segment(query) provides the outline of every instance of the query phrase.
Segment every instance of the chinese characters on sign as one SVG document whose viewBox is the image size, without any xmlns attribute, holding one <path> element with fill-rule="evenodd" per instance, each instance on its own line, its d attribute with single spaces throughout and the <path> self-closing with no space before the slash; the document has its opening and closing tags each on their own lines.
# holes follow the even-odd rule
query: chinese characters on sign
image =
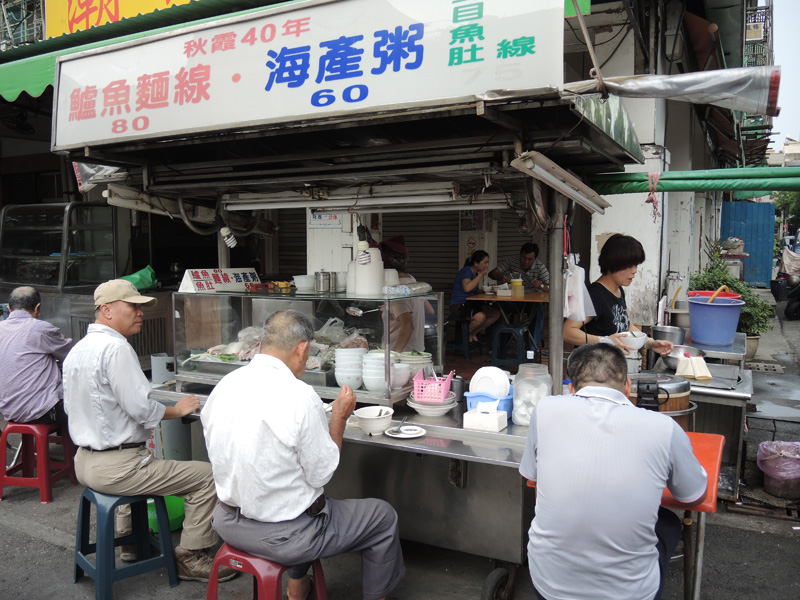
<svg viewBox="0 0 800 600">
<path fill-rule="evenodd" d="M 246 291 L 253 291 L 257 289 L 260 280 L 256 272 L 251 269 L 186 269 L 179 291 L 184 292 L 212 292 L 223 291 L 227 292 Z"/>
<path fill-rule="evenodd" d="M 194 130 L 213 131 L 243 123 L 275 123 L 340 113 L 357 113 L 381 107 L 438 101 L 445 104 L 499 90 L 513 96 L 512 90 L 562 86 L 563 29 L 559 29 L 564 0 L 408 0 L 399 5 L 392 0 L 349 0 L 293 10 L 265 9 L 216 26 L 194 27 L 145 41 L 136 41 L 59 59 L 56 134 L 54 148 L 79 147 L 93 140 L 111 141 Z M 109 11 L 113 2 L 105 0 Z M 90 0 L 81 5 L 88 9 Z"/>
<path fill-rule="evenodd" d="M 133 17 L 178 5 L 188 3 L 192 0 L 50 0 L 44 3 L 46 34 L 46 39 L 119 21 L 124 18 Z"/>
</svg>

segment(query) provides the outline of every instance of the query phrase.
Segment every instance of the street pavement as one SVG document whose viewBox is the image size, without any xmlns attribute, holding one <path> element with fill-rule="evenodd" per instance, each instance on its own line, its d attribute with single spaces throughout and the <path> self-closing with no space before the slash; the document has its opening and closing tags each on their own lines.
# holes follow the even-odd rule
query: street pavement
<svg viewBox="0 0 800 600">
<path fill-rule="evenodd" d="M 39 504 L 38 489 L 6 487 L 0 505 L 0 600 L 93 599 L 95 594 L 93 581 L 86 577 L 74 585 L 72 581 L 77 509 L 82 488 L 61 480 L 54 486 L 54 502 L 48 505 Z M 754 599 L 787 600 L 800 598 L 800 578 L 797 574 L 800 555 L 800 521 L 783 518 L 745 515 L 727 511 L 726 503 L 720 502 L 717 513 L 710 515 L 708 521 L 701 597 L 706 600 Z M 486 577 L 495 566 L 492 559 L 404 541 L 403 547 L 407 571 L 404 581 L 389 597 L 395 600 L 480 599 Z M 800 372 L 797 359 L 800 348 L 800 321 L 792 322 L 776 318 L 776 328 L 763 336 L 755 361 L 772 362 L 785 367 L 782 375 L 754 373 L 754 408 L 772 410 L 777 400 L 780 409 L 790 411 L 787 419 L 800 418 Z M 165 570 L 160 570 L 119 582 L 114 585 L 114 598 L 118 600 L 183 599 L 205 599 L 206 585 L 195 582 L 181 582 L 179 586 L 170 589 Z M 359 600 L 361 586 L 361 567 L 358 555 L 351 554 L 323 560 L 329 600 Z M 222 584 L 220 598 L 247 599 L 252 597 L 251 576 L 240 576 Z M 672 561 L 663 600 L 678 600 L 683 597 L 682 561 Z M 527 569 L 524 565 L 519 568 L 514 598 L 530 599 L 534 597 Z M 173 544 L 178 545 L 178 532 L 173 532 Z M 782 318 L 783 302 L 776 307 Z M 585 510 L 594 510 L 589 502 Z"/>
</svg>

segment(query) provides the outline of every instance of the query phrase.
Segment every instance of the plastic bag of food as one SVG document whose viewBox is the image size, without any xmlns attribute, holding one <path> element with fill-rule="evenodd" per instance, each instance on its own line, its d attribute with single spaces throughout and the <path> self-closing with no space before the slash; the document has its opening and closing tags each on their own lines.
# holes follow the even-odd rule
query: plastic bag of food
<svg viewBox="0 0 800 600">
<path fill-rule="evenodd" d="M 770 441 L 760 442 L 757 454 L 757 465 L 765 474 L 780 481 L 793 480 L 800 478 L 800 442 Z"/>
<path fill-rule="evenodd" d="M 348 335 L 339 343 L 339 348 L 362 348 L 369 349 L 369 344 L 366 338 L 358 333 L 357 328 L 351 328 Z"/>
<path fill-rule="evenodd" d="M 338 343 L 345 338 L 346 334 L 344 328 L 344 322 L 340 319 L 332 316 L 319 330 L 315 331 L 315 336 L 318 340 L 321 339 L 327 340 L 333 343 Z"/>
</svg>

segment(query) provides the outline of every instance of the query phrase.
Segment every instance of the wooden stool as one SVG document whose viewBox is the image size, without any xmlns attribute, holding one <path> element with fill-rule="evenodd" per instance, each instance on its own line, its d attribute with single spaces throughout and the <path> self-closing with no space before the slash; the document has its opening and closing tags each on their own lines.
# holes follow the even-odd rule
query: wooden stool
<svg viewBox="0 0 800 600">
<path fill-rule="evenodd" d="M 65 428 L 56 424 L 31 424 L 7 422 L 0 438 L 0 500 L 2 500 L 4 486 L 37 487 L 40 491 L 40 501 L 45 504 L 53 502 L 52 487 L 53 483 L 68 476 L 73 485 L 77 485 L 73 461 L 75 448 Z M 7 451 L 7 436 L 13 433 L 21 434 L 21 463 L 6 469 Z M 63 447 L 64 461 L 50 460 L 49 443 L 59 444 Z M 12 476 L 21 470 L 21 476 Z"/>
<path fill-rule="evenodd" d="M 224 565 L 241 572 L 248 573 L 254 576 L 253 595 L 253 600 L 282 600 L 282 575 L 290 567 L 234 549 L 225 543 L 220 548 L 215 557 L 207 590 L 206 600 L 218 600 L 218 572 L 220 567 Z M 312 563 L 313 581 L 313 597 L 317 600 L 327 600 L 327 596 L 324 576 L 320 560 L 316 560 Z"/>
<path fill-rule="evenodd" d="M 78 513 L 73 583 L 86 574 L 95 581 L 95 600 L 110 600 L 113 596 L 113 582 L 162 568 L 166 568 L 171 588 L 179 585 L 166 505 L 163 497 L 152 495 L 118 496 L 101 493 L 86 487 L 82 495 Z M 115 508 L 130 503 L 133 531 L 129 534 L 115 538 Z M 129 544 L 136 545 L 137 563 L 115 567 L 114 547 Z M 149 533 L 147 505 L 148 498 L 153 498 L 159 531 L 163 532 L 157 539 Z M 91 504 L 96 506 L 97 515 L 96 543 L 89 543 Z M 159 548 L 159 556 L 150 557 L 152 547 Z M 86 557 L 96 553 L 94 566 Z"/>
</svg>

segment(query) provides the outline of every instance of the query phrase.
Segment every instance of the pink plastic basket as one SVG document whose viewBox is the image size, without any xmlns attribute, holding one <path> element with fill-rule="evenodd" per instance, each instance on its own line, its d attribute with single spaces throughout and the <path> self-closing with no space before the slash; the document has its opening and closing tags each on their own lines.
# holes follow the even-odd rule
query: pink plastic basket
<svg viewBox="0 0 800 600">
<path fill-rule="evenodd" d="M 441 404 L 445 402 L 449 391 L 453 372 L 451 371 L 446 378 L 438 378 L 438 380 L 431 378 L 425 379 L 422 368 L 414 377 L 414 402 L 435 403 Z"/>
</svg>

